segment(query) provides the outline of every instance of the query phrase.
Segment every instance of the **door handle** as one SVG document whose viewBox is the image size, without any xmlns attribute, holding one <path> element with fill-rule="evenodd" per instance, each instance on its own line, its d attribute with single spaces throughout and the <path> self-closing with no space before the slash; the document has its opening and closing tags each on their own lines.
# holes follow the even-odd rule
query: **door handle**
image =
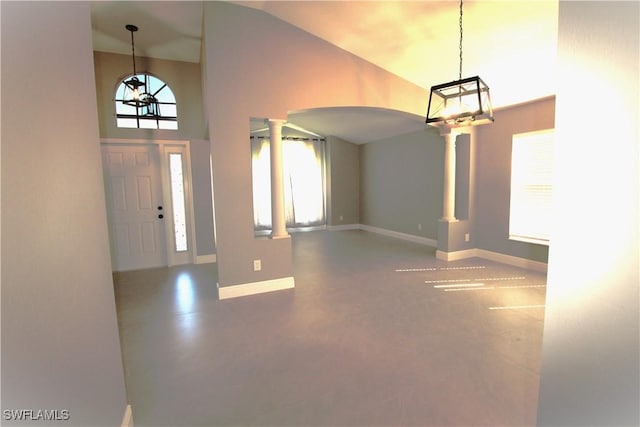
<svg viewBox="0 0 640 427">
<path fill-rule="evenodd" d="M 163 219 L 164 215 L 163 217 L 163 214 L 159 214 L 158 217 L 159 219 Z"/>
</svg>

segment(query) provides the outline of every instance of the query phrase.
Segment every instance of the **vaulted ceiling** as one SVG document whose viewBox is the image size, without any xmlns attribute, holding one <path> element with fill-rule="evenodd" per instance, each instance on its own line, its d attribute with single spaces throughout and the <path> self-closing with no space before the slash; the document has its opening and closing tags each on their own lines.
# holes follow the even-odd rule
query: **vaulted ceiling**
<svg viewBox="0 0 640 427">
<path fill-rule="evenodd" d="M 459 54 L 459 1 L 406 0 L 384 1 L 236 1 L 232 3 L 261 10 L 300 28 L 373 63 L 425 89 L 425 109 L 430 85 L 455 80 L 458 76 Z M 490 87 L 494 107 L 502 107 L 555 94 L 555 67 L 558 9 L 558 0 L 465 0 L 463 7 L 463 76 L 480 75 Z M 101 1 L 93 3 L 92 16 L 94 50 L 126 54 L 131 54 L 130 33 L 123 27 L 131 23 L 141 28 L 135 35 L 136 55 L 199 63 L 202 32 L 202 2 L 182 1 Z M 376 109 L 350 110 L 354 119 L 349 130 L 331 128 L 331 110 L 298 112 L 298 120 L 313 128 L 314 132 L 339 136 L 354 142 L 367 142 L 380 136 L 381 124 L 374 130 L 375 123 L 386 123 L 388 129 L 403 133 L 423 126 L 415 117 L 411 119 L 395 113 L 391 115 Z M 345 109 L 337 109 L 334 114 L 346 114 Z"/>
</svg>

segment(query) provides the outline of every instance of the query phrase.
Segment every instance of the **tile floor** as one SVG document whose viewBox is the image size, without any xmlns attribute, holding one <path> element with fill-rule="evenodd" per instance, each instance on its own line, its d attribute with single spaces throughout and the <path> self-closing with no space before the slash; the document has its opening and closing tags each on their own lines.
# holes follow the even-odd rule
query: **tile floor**
<svg viewBox="0 0 640 427">
<path fill-rule="evenodd" d="M 302 426 L 306 425 L 325 426 L 514 426 L 535 425 L 545 298 L 546 275 L 476 258 L 447 263 L 435 259 L 435 249 L 360 231 L 321 231 L 293 234 L 295 289 L 222 301 L 217 300 L 215 264 L 185 266 L 114 274 L 116 297 L 128 396 L 136 426 Z"/>
</svg>

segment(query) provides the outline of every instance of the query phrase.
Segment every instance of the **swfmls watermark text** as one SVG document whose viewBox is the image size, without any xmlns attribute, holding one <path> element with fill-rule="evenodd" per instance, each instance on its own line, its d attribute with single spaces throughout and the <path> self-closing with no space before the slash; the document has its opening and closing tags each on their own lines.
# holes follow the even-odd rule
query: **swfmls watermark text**
<svg viewBox="0 0 640 427">
<path fill-rule="evenodd" d="M 67 421 L 71 419 L 70 411 L 66 409 L 5 409 L 2 413 L 3 420 L 8 421 Z"/>
</svg>

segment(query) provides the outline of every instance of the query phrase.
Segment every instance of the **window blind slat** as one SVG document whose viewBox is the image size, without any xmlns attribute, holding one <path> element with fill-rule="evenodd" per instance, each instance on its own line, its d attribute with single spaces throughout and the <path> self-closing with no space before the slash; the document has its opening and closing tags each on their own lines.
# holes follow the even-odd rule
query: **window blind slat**
<svg viewBox="0 0 640 427">
<path fill-rule="evenodd" d="M 547 244 L 550 237 L 550 231 L 551 221 L 553 130 L 542 131 L 512 135 L 511 193 L 509 228 L 509 239 L 521 240 Z"/>
</svg>

